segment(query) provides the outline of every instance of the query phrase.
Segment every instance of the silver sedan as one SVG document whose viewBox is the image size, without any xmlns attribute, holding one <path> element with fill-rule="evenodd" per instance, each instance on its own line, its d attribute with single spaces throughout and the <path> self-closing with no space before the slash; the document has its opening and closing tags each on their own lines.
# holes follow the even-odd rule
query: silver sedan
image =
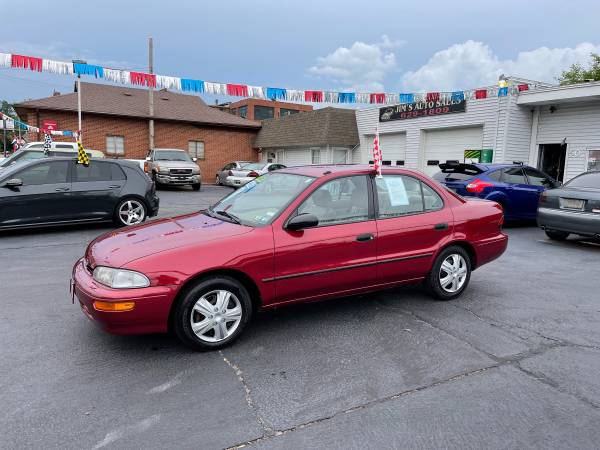
<svg viewBox="0 0 600 450">
<path fill-rule="evenodd" d="M 242 186 L 259 176 L 275 170 L 286 168 L 286 165 L 275 163 L 252 163 L 243 167 L 242 169 L 235 172 L 226 178 L 226 184 L 237 188 Z"/>
<path fill-rule="evenodd" d="M 237 172 L 245 166 L 252 163 L 249 161 L 235 161 L 225 165 L 221 170 L 217 172 L 216 176 L 215 185 L 232 185 L 227 183 L 227 177 L 234 175 L 234 172 Z"/>
</svg>

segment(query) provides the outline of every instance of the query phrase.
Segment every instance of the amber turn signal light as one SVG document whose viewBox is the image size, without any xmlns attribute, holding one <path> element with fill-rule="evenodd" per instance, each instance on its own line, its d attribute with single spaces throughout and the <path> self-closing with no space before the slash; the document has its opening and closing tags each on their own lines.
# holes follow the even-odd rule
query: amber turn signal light
<svg viewBox="0 0 600 450">
<path fill-rule="evenodd" d="M 119 312 L 130 311 L 134 309 L 135 303 L 131 301 L 129 302 L 114 302 L 94 301 L 93 306 L 97 311 L 112 312 Z"/>
</svg>

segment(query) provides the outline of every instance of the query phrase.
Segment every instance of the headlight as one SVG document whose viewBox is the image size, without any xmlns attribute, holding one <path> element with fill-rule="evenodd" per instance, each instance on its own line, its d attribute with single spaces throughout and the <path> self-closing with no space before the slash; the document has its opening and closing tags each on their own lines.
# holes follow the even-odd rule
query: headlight
<svg viewBox="0 0 600 450">
<path fill-rule="evenodd" d="M 157 169 L 159 173 L 164 174 L 169 174 L 169 172 L 168 168 L 164 167 L 162 167 L 158 166 Z"/>
<path fill-rule="evenodd" d="M 200 169 L 198 168 L 192 168 L 192 174 L 198 175 L 199 173 L 200 175 Z"/>
<path fill-rule="evenodd" d="M 93 277 L 96 281 L 109 287 L 117 289 L 130 288 L 139 288 L 148 287 L 150 283 L 149 279 L 143 274 L 138 272 L 101 266 L 97 266 L 94 270 Z"/>
</svg>

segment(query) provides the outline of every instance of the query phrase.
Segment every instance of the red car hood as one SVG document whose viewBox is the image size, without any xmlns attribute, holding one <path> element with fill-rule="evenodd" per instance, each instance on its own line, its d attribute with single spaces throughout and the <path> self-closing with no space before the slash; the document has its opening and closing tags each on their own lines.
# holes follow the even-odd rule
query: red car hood
<svg viewBox="0 0 600 450">
<path fill-rule="evenodd" d="M 94 269 L 98 264 L 113 267 L 121 267 L 130 262 L 148 255 L 184 246 L 195 245 L 205 242 L 251 232 L 252 228 L 235 224 L 210 217 L 200 213 L 195 213 L 187 215 L 153 221 L 149 223 L 116 231 L 100 236 L 90 243 L 86 252 L 86 263 Z"/>
</svg>

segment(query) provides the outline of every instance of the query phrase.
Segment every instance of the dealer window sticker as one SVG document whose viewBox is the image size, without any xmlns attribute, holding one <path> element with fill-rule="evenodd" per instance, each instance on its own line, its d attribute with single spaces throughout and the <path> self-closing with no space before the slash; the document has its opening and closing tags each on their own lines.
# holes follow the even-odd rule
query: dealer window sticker
<svg viewBox="0 0 600 450">
<path fill-rule="evenodd" d="M 391 205 L 394 206 L 404 206 L 409 205 L 409 201 L 404 182 L 402 178 L 398 176 L 391 177 L 384 177 L 384 181 L 386 185 Z"/>
</svg>

